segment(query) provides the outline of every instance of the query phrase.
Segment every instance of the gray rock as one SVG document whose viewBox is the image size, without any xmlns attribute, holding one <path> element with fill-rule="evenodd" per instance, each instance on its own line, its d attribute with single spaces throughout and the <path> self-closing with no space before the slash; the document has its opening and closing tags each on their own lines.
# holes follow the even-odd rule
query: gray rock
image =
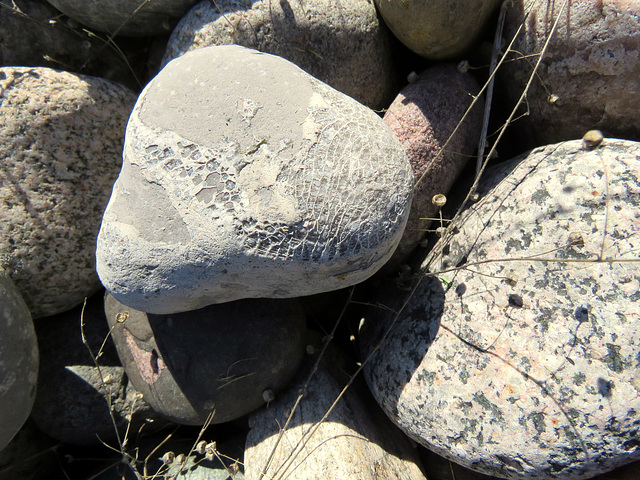
<svg viewBox="0 0 640 480">
<path fill-rule="evenodd" d="M 640 141 L 640 24 L 638 20 L 640 9 L 637 3 L 624 0 L 610 0 L 604 3 L 587 0 L 572 0 L 561 13 L 559 4 L 552 2 L 528 2 L 518 0 L 508 13 L 505 25 L 505 38 L 511 39 L 521 24 L 522 29 L 504 66 L 498 72 L 505 100 L 513 104 L 520 96 L 530 77 L 534 63 L 530 57 L 541 51 L 550 33 L 555 19 L 559 18 L 558 26 L 526 97 L 528 115 L 514 125 L 522 129 L 540 145 L 579 138 L 588 130 L 600 129 L 608 136 Z"/>
<path fill-rule="evenodd" d="M 313 344 L 315 348 L 315 355 L 307 357 L 303 367 L 290 387 L 267 406 L 250 415 L 249 422 L 251 429 L 248 434 L 245 452 L 245 474 L 247 480 L 256 480 L 264 478 L 294 478 L 298 480 L 341 480 L 347 478 L 363 480 L 388 479 L 401 479 L 424 480 L 416 453 L 411 447 L 408 440 L 381 414 L 367 405 L 365 397 L 361 396 L 357 382 L 349 388 L 324 421 L 322 419 L 337 398 L 349 379 L 348 371 L 353 369 L 336 348 L 330 345 L 311 381 L 307 386 L 306 381 L 312 371 L 322 344 L 316 340 Z M 294 410 L 299 394 L 304 390 L 305 394 Z M 278 434 L 284 429 L 282 439 Z"/>
<path fill-rule="evenodd" d="M 128 125 L 123 168 L 104 216 L 97 247 L 97 268 L 103 285 L 122 303 L 149 313 L 172 313 L 248 297 L 288 298 L 343 288 L 367 279 L 388 260 L 402 235 L 411 199 L 412 173 L 402 146 L 384 122 L 372 111 L 315 79 L 284 59 L 237 46 L 214 46 L 190 52 L 168 64 L 141 94 Z"/>
<path fill-rule="evenodd" d="M 86 308 L 79 307 L 54 317 L 39 319 L 36 323 L 36 330 L 40 347 L 40 371 L 37 394 L 32 413 L 32 417 L 40 429 L 59 442 L 83 446 L 100 445 L 104 442 L 114 445 L 117 439 L 116 427 L 123 439 L 127 428 L 137 435 L 143 425 L 146 434 L 168 424 L 154 412 L 128 380 L 109 335 L 103 307 L 103 295 L 99 293 L 88 300 Z M 97 366 L 90 354 L 88 347 L 96 358 Z M 83 344 L 83 333 L 87 343 Z"/>
<path fill-rule="evenodd" d="M 0 122 L 0 268 L 4 268 L 20 290 L 34 318 L 56 314 L 75 307 L 100 286 L 95 270 L 95 241 L 99 228 L 101 215 L 107 203 L 110 190 L 120 166 L 124 130 L 135 96 L 131 91 L 115 83 L 93 77 L 76 75 L 44 68 L 4 67 L 0 69 L 0 90 L 3 102 Z"/>
<path fill-rule="evenodd" d="M 435 452 L 472 469 L 502 478 L 586 479 L 639 459 L 640 358 L 640 278 L 636 241 L 639 230 L 640 184 L 639 143 L 606 138 L 602 146 L 586 151 L 579 140 L 544 147 L 489 170 L 480 188 L 481 200 L 464 211 L 456 225 L 459 232 L 444 239 L 423 262 L 424 269 L 438 275 L 424 277 L 378 351 L 364 370 L 368 384 L 383 409 L 408 435 Z M 363 355 L 369 355 L 395 317 L 379 310 L 368 315 L 362 335 Z M 403 299 L 391 297 L 380 302 L 399 311 Z"/>
<path fill-rule="evenodd" d="M 151 1 L 129 0 L 47 0 L 55 7 L 78 22 L 100 32 L 108 33 L 113 35 L 138 36 L 158 35 L 169 33 L 175 24 L 197 0 L 155 0 Z"/>
<path fill-rule="evenodd" d="M 212 45 L 237 44 L 286 58 L 313 76 L 372 108 L 381 109 L 388 105 L 396 91 L 396 79 L 388 30 L 379 22 L 374 5 L 366 0 L 308 0 L 303 3 L 292 1 L 274 2 L 266 0 L 219 0 L 214 4 L 209 1 L 201 1 L 183 18 L 175 29 L 168 43 L 164 63 L 188 51 Z"/>
<path fill-rule="evenodd" d="M 424 57 L 434 60 L 440 60 L 459 56 L 472 46 L 501 1 L 497 0 L 459 0 L 455 1 L 447 0 L 421 0 L 408 2 L 404 0 L 375 0 L 376 5 L 382 17 L 393 33 L 403 44 L 416 53 Z"/>
<path fill-rule="evenodd" d="M 5 272 L 0 269 L 0 426 L 0 451 L 8 445 L 27 419 L 31 411 L 35 396 L 39 363 L 36 337 L 30 313 L 18 290 Z"/>
<path fill-rule="evenodd" d="M 119 355 L 132 383 L 156 411 L 174 422 L 190 425 L 203 425 L 212 411 L 214 424 L 236 419 L 263 405 L 265 401 L 265 391 L 277 392 L 289 382 L 297 370 L 304 353 L 306 328 L 304 316 L 297 300 L 245 300 L 206 307 L 199 310 L 167 315 L 146 314 L 127 307 L 108 294 L 105 300 L 105 311 Z"/>
</svg>

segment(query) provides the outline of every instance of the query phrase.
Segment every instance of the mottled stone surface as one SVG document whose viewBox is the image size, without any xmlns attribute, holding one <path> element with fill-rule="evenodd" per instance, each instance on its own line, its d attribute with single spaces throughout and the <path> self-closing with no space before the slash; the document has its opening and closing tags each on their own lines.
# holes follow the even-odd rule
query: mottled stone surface
<svg viewBox="0 0 640 480">
<path fill-rule="evenodd" d="M 164 58 L 166 62 L 188 51 L 212 45 L 237 44 L 286 58 L 313 76 L 374 109 L 381 109 L 387 106 L 395 94 L 397 81 L 393 62 L 389 31 L 379 22 L 373 3 L 366 0 L 308 0 L 303 3 L 295 1 L 274 2 L 267 0 L 220 0 L 213 3 L 207 0 L 199 3 L 182 19 L 171 35 Z"/>
<path fill-rule="evenodd" d="M 416 454 L 405 437 L 376 409 L 370 408 L 367 404 L 368 397 L 362 397 L 358 382 L 351 386 L 323 422 L 322 419 L 349 380 L 347 372 L 354 369 L 336 348 L 330 345 L 310 383 L 306 384 L 323 343 L 316 338 L 311 339 L 316 354 L 308 356 L 303 366 L 290 387 L 267 406 L 253 413 L 249 418 L 250 429 L 245 450 L 245 472 L 247 480 L 257 480 L 261 478 L 295 478 L 299 480 L 341 480 L 347 478 L 363 480 L 386 479 L 401 479 L 424 480 Z M 304 389 L 305 395 L 294 412 L 293 408 L 299 395 Z M 279 439 L 279 432 L 286 426 L 283 436 Z M 287 426 L 288 416 L 292 411 L 292 417 Z M 270 458 L 273 449 L 275 454 Z"/>
<path fill-rule="evenodd" d="M 399 93 L 384 115 L 384 120 L 398 137 L 403 145 L 413 169 L 415 185 L 409 218 L 402 238 L 393 258 L 394 261 L 401 261 L 416 247 L 432 223 L 430 219 L 438 217 L 439 208 L 431 202 L 435 194 L 447 195 L 453 183 L 476 150 L 481 128 L 484 102 L 478 101 L 452 137 L 451 136 L 481 88 L 469 73 L 461 73 L 454 65 L 444 65 L 431 68 L 421 73 L 415 82 L 408 85 Z"/>
<path fill-rule="evenodd" d="M 110 295 L 105 298 L 105 310 L 119 356 L 132 383 L 158 413 L 175 422 L 188 425 L 203 425 L 211 412 L 215 411 L 212 423 L 221 423 L 238 418 L 265 404 L 265 390 L 277 392 L 290 381 L 302 360 L 305 347 L 306 325 L 304 315 L 297 300 L 249 299 L 206 307 L 198 310 L 167 315 L 146 314 L 123 305 Z"/>
<path fill-rule="evenodd" d="M 0 426 L 0 450 L 7 446 L 24 423 L 29 415 L 34 401 L 38 372 L 38 358 L 37 341 L 30 313 L 18 290 L 6 273 L 0 269 Z"/>
<path fill-rule="evenodd" d="M 4 67 L 0 69 L 0 103 L 2 111 L 0 118 L 0 267 L 5 269 L 22 294 L 34 318 L 56 314 L 74 307 L 100 287 L 95 270 L 95 242 L 102 214 L 121 163 L 121 152 L 126 121 L 135 100 L 135 94 L 115 83 L 93 77 L 83 76 L 42 68 Z"/>
<path fill-rule="evenodd" d="M 519 121 L 516 127 L 525 127 L 527 135 L 534 137 L 538 145 L 579 138 L 587 131 L 597 128 L 609 136 L 640 141 L 640 24 L 640 4 L 634 1 L 622 0 L 608 0 L 596 2 L 591 0 L 573 0 L 561 11 L 562 2 L 529 1 L 517 0 L 508 13 L 505 28 L 505 38 L 511 39 L 522 23 L 523 29 L 513 46 L 514 51 L 498 73 L 503 85 L 501 89 L 512 104 L 519 98 L 532 72 L 531 56 L 541 51 L 551 31 L 554 21 L 559 18 L 557 29 L 551 40 L 546 54 L 527 95 L 528 116 Z"/>
<path fill-rule="evenodd" d="M 317 80 L 282 58 L 237 46 L 215 46 L 192 51 L 169 63 L 142 93 L 129 121 L 122 169 L 103 219 L 97 247 L 97 269 L 104 286 L 121 302 L 139 310 L 155 313 L 172 313 L 248 297 L 288 298 L 343 288 L 367 279 L 388 260 L 400 239 L 407 219 L 413 177 L 404 150 L 394 134 L 374 112 Z"/>
<path fill-rule="evenodd" d="M 385 22 L 397 38 L 406 46 L 421 56 L 434 60 L 440 60 L 459 56 L 472 46 L 501 0 L 460 0 L 456 1 L 446 0 L 375 0 L 375 4 Z"/>
<path fill-rule="evenodd" d="M 151 35 L 157 35 L 169 33 L 175 24 L 197 0 L 154 0 L 150 1 L 128 0 L 47 0 L 53 5 L 70 17 L 94 30 L 114 35 L 140 36 Z"/>
<path fill-rule="evenodd" d="M 607 138 L 597 150 L 584 151 L 579 140 L 541 148 L 488 171 L 480 189 L 481 201 L 470 206 L 456 223 L 458 232 L 427 256 L 422 267 L 438 275 L 424 277 L 377 354 L 364 370 L 375 397 L 389 416 L 411 437 L 438 453 L 472 469 L 503 478 L 586 479 L 639 459 L 638 429 L 640 424 L 640 276 L 638 253 L 640 190 L 640 144 Z M 394 317 L 380 309 L 369 315 L 362 333 L 363 354 L 368 355 Z M 391 293 L 379 301 L 397 310 L 402 306 L 402 296 Z"/>
</svg>

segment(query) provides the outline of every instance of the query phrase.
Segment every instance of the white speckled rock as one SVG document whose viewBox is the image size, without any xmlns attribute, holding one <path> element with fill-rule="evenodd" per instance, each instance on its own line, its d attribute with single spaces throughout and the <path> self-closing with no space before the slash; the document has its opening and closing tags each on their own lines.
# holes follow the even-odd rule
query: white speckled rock
<svg viewBox="0 0 640 480">
<path fill-rule="evenodd" d="M 503 478 L 552 479 L 586 479 L 639 459 L 640 391 L 640 269 L 637 239 L 640 231 L 640 144 L 608 138 L 598 149 L 585 151 L 578 140 L 544 147 L 489 170 L 480 191 L 482 199 L 464 212 L 457 224 L 459 232 L 448 239 L 444 251 L 437 246 L 422 265 L 434 273 L 458 264 L 466 267 L 423 278 L 386 341 L 365 370 L 367 382 L 386 413 L 412 438 L 438 453 L 472 469 Z M 379 311 L 369 317 L 362 334 L 363 354 L 369 353 L 393 318 Z M 390 299 L 391 307 L 400 307 L 402 298 Z M 514 260 L 536 256 L 538 260 Z M 607 261 L 593 263 L 600 256 Z"/>
<path fill-rule="evenodd" d="M 106 80 L 43 68 L 3 67 L 0 71 L 0 98 L 2 114 L 0 118 L 0 268 L 4 268 L 15 283 L 35 318 L 52 315 L 71 309 L 101 287 L 95 269 L 95 243 L 102 214 L 109 198 L 109 193 L 122 162 L 121 153 L 126 122 L 135 100 L 134 93 L 118 84 Z"/>
<path fill-rule="evenodd" d="M 396 80 L 389 31 L 379 22 L 374 5 L 369 0 L 307 0 L 303 2 L 275 2 L 268 0 L 218 0 L 215 4 L 206 0 L 196 5 L 178 24 L 169 40 L 164 58 L 166 62 L 188 51 L 212 45 L 237 44 L 286 58 L 313 76 L 370 107 L 378 109 L 386 107 L 396 92 Z"/>
<path fill-rule="evenodd" d="M 206 305 L 253 297 L 288 298 L 338 289 L 367 279 L 388 260 L 402 235 L 411 199 L 412 173 L 402 146 L 386 124 L 371 110 L 320 82 L 282 58 L 237 46 L 214 46 L 193 51 L 169 63 L 141 94 L 127 127 L 123 168 L 106 211 L 98 240 L 97 269 L 103 284 L 119 301 L 138 310 L 154 313 L 171 313 L 196 309 Z"/>
<path fill-rule="evenodd" d="M 37 341 L 33 324 L 28 308 L 14 284 L 4 271 L 0 270 L 0 426 L 0 450 L 6 447 L 20 429 L 30 414 L 35 397 L 39 364 L 38 357 Z"/>
</svg>

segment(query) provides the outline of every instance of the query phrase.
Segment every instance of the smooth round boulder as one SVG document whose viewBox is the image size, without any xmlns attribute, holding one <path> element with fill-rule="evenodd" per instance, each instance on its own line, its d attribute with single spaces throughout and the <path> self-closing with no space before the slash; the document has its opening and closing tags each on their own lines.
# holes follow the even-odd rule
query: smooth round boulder
<svg viewBox="0 0 640 480">
<path fill-rule="evenodd" d="M 637 238 L 640 231 L 640 143 L 606 138 L 599 147 L 586 147 L 578 140 L 543 147 L 488 170 L 479 188 L 480 200 L 463 212 L 443 241 L 425 258 L 418 287 L 403 308 L 405 293 L 387 291 L 378 301 L 399 315 L 380 309 L 368 313 L 362 332 L 363 358 L 369 355 L 377 344 L 382 344 L 365 368 L 365 376 L 374 395 L 389 417 L 414 439 L 440 455 L 474 470 L 501 478 L 588 479 L 640 458 L 638 431 L 640 416 L 640 275 Z"/>
<path fill-rule="evenodd" d="M 237 46 L 213 46 L 192 51 L 169 63 L 141 94 L 127 126 L 123 167 L 104 215 L 97 245 L 97 269 L 102 283 L 119 301 L 133 308 L 152 313 L 165 314 L 197 309 L 206 305 L 246 298 L 289 298 L 340 289 L 367 279 L 389 259 L 402 235 L 410 206 L 413 175 L 402 146 L 391 130 L 373 111 L 317 80 L 283 58 Z"/>
<path fill-rule="evenodd" d="M 0 269 L 0 426 L 0 451 L 8 445 L 27 419 L 30 414 L 35 397 L 38 374 L 39 359 L 35 332 L 31 316 L 27 307 L 18 290 L 6 273 Z"/>
<path fill-rule="evenodd" d="M 105 298 L 105 310 L 112 337 L 130 381 L 155 411 L 174 422 L 187 425 L 203 425 L 211 413 L 213 425 L 236 419 L 260 407 L 267 401 L 266 392 L 278 392 L 289 382 L 297 370 L 305 351 L 306 326 L 303 312 L 297 300 L 249 299 L 206 307 L 198 310 L 166 315 L 154 315 L 134 310 L 120 303 L 109 294 Z"/>
<path fill-rule="evenodd" d="M 2 113 L 0 120 L 0 267 L 5 269 L 20 291 L 34 318 L 53 315 L 66 311 L 82 303 L 84 298 L 97 291 L 100 285 L 95 269 L 95 243 L 102 215 L 121 164 L 121 152 L 127 119 L 135 100 L 135 94 L 119 84 L 102 79 L 53 70 L 48 68 L 2 67 L 0 71 L 0 91 L 2 95 Z"/>
</svg>

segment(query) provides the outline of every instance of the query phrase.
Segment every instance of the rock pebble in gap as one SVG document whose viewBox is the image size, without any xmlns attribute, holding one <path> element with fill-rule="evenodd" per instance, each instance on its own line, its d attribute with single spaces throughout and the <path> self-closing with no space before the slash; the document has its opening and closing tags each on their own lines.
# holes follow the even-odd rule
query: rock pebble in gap
<svg viewBox="0 0 640 480">
<path fill-rule="evenodd" d="M 638 426 L 640 422 L 640 274 L 637 261 L 640 196 L 640 143 L 606 138 L 596 149 L 586 150 L 578 140 L 543 147 L 487 171 L 479 190 L 481 200 L 467 209 L 456 224 L 459 233 L 446 237 L 446 247 L 438 244 L 421 265 L 432 273 L 467 263 L 471 267 L 424 277 L 382 347 L 365 369 L 365 376 L 374 395 L 389 417 L 414 439 L 439 454 L 472 469 L 501 478 L 586 479 L 639 459 Z M 363 356 L 370 352 L 394 317 L 379 309 L 368 316 L 362 334 Z M 389 296 L 382 303 L 399 310 L 403 298 Z M 540 260 L 512 261 L 507 260 L 536 256 Z M 607 262 L 591 262 L 601 255 Z"/>
<path fill-rule="evenodd" d="M 323 345 L 318 335 L 313 335 L 309 347 L 316 352 L 306 358 L 303 366 L 290 387 L 267 406 L 250 415 L 249 420 L 250 429 L 245 450 L 245 473 L 247 480 L 263 478 L 261 473 L 266 470 L 266 478 L 295 478 L 299 480 L 341 480 L 347 478 L 355 478 L 362 480 L 405 478 L 415 480 L 425 479 L 420 469 L 416 453 L 406 438 L 378 410 L 374 410 L 367 404 L 368 396 L 363 396 L 363 386 L 356 382 L 351 386 L 326 419 L 319 423 L 349 380 L 348 371 L 353 369 L 337 349 L 331 344 L 305 391 L 305 384 Z M 286 423 L 299 395 L 304 390 L 304 395 L 282 437 L 278 442 L 279 433 Z M 275 448 L 275 453 L 269 465 L 270 454 Z"/>
<path fill-rule="evenodd" d="M 439 208 L 431 201 L 435 194 L 447 195 L 454 182 L 476 150 L 481 128 L 484 102 L 478 100 L 443 152 L 445 144 L 480 90 L 476 81 L 469 73 L 461 73 L 454 65 L 443 65 L 428 69 L 420 74 L 415 82 L 408 85 L 401 91 L 385 113 L 384 120 L 399 138 L 404 147 L 413 169 L 416 185 L 408 221 L 402 238 L 393 258 L 394 261 L 401 261 L 416 247 L 428 229 L 441 226 L 436 222 L 432 223 L 429 219 L 438 217 Z"/>
<path fill-rule="evenodd" d="M 149 313 L 172 313 L 248 297 L 288 298 L 338 289 L 366 280 L 388 260 L 402 235 L 410 202 L 413 176 L 402 145 L 382 120 L 368 108 L 320 82 L 282 58 L 237 46 L 216 46 L 195 50 L 169 63 L 142 93 L 128 123 L 123 167 L 104 216 L 97 247 L 97 268 L 103 285 L 122 303 Z"/>
<path fill-rule="evenodd" d="M 640 3 L 623 0 L 596 2 L 589 0 L 573 0 L 561 11 L 559 2 L 524 2 L 520 0 L 508 11 L 505 27 L 505 38 L 510 40 L 522 24 L 523 28 L 499 74 L 505 98 L 513 104 L 517 101 L 530 77 L 534 63 L 530 59 L 541 51 L 558 17 L 559 23 L 526 97 L 528 115 L 515 123 L 514 128 L 523 128 L 527 137 L 536 139 L 534 145 L 547 144 L 581 137 L 589 129 L 601 129 L 605 135 L 632 140 L 640 140 L 640 24 Z"/>
<path fill-rule="evenodd" d="M 375 4 L 385 22 L 394 34 L 403 44 L 416 53 L 431 60 L 439 60 L 448 59 L 460 56 L 473 46 L 478 37 L 486 26 L 501 1 L 497 0 L 463 0 L 459 1 L 443 0 L 428 1 L 422 0 L 408 2 L 404 0 L 375 0 Z"/>
<path fill-rule="evenodd" d="M 112 342 L 108 340 L 109 332 L 104 314 L 102 294 L 98 293 L 89 300 L 83 313 L 82 307 L 48 318 L 39 319 L 36 323 L 41 362 L 37 393 L 32 416 L 40 429 L 59 442 L 85 446 L 100 445 L 102 441 L 113 444 L 117 439 L 113 421 L 109 413 L 109 401 L 112 406 L 111 411 L 120 434 L 124 435 L 127 428 L 137 433 L 143 425 L 146 434 L 168 424 L 158 416 L 129 382 Z M 97 366 L 89 353 L 87 345 L 96 358 Z M 83 343 L 83 331 L 87 344 Z"/>
<path fill-rule="evenodd" d="M 126 307 L 109 294 L 104 302 L 107 318 L 119 356 L 132 383 L 156 411 L 172 421 L 188 425 L 203 425 L 212 411 L 214 424 L 236 419 L 263 405 L 268 391 L 277 393 L 292 379 L 304 355 L 306 327 L 304 315 L 297 300 L 250 299 L 211 306 L 194 311 L 165 315 L 148 314 Z"/>
<path fill-rule="evenodd" d="M 37 341 L 30 313 L 19 291 L 5 272 L 0 269 L 0 426 L 0 451 L 8 445 L 27 419 L 31 411 L 36 392 L 39 360 L 37 346 Z"/>
<path fill-rule="evenodd" d="M 366 0 L 310 0 L 303 2 L 274 2 L 266 0 L 219 0 L 215 5 L 209 1 L 200 2 L 182 19 L 173 32 L 168 44 L 164 59 L 165 63 L 188 51 L 212 45 L 237 44 L 286 58 L 313 76 L 366 105 L 377 110 L 386 107 L 395 94 L 397 81 L 394 68 L 389 31 L 379 21 L 373 4 Z"/>
<path fill-rule="evenodd" d="M 135 36 L 146 36 L 170 33 L 175 24 L 189 9 L 198 0 L 155 0 L 151 1 L 129 0 L 47 0 L 55 7 L 78 22 L 94 30 L 114 35 Z"/>
<path fill-rule="evenodd" d="M 126 122 L 135 100 L 134 93 L 118 84 L 106 80 L 43 68 L 3 67 L 0 71 L 0 99 L 2 111 L 0 118 L 0 268 L 4 268 L 20 290 L 34 318 L 56 314 L 73 308 L 100 287 L 95 268 L 95 243 L 102 213 L 107 203 L 110 191 L 121 164 L 121 152 Z"/>
</svg>

